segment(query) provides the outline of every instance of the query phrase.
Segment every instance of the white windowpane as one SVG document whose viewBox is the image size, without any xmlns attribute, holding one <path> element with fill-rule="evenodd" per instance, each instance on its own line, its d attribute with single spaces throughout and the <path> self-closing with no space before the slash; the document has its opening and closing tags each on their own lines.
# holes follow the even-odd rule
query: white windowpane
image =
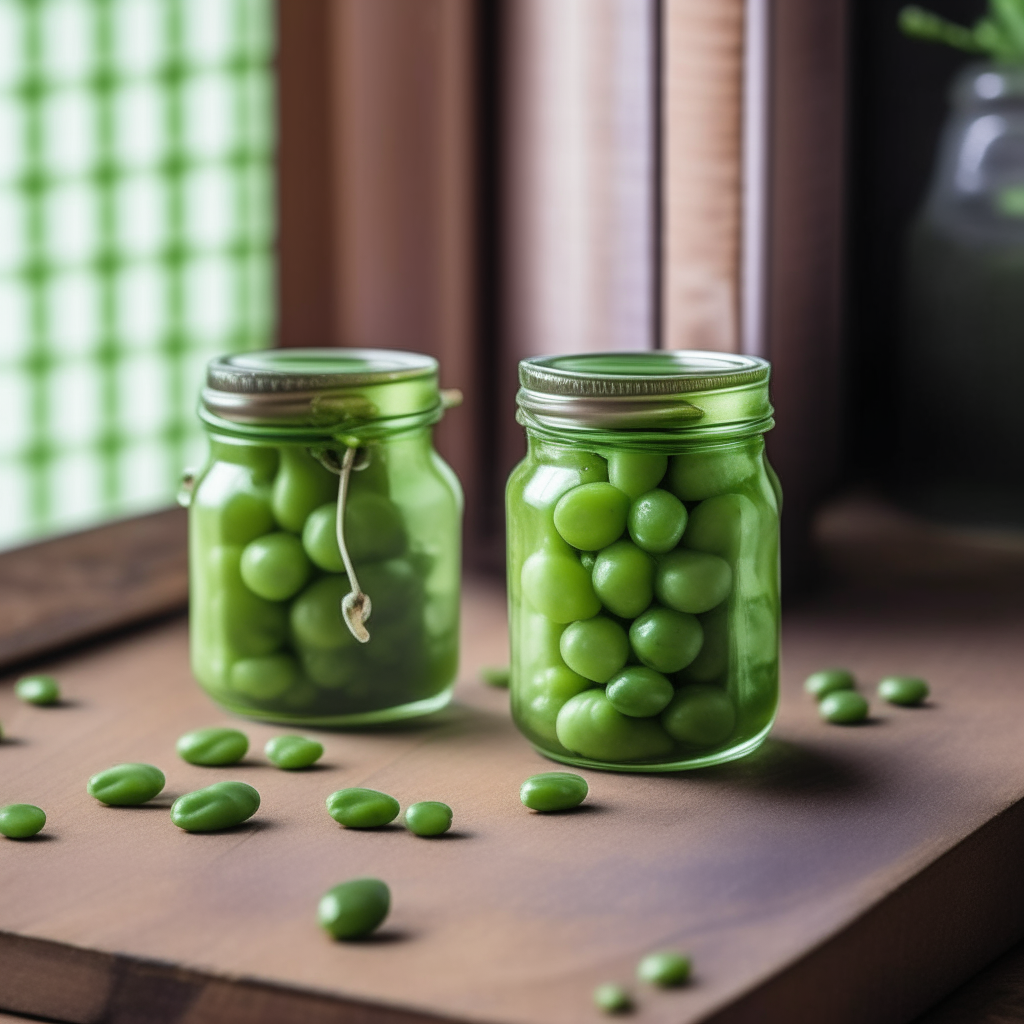
<svg viewBox="0 0 1024 1024">
<path fill-rule="evenodd" d="M 12 96 L 0 96 L 0 182 L 10 181 L 22 172 L 24 160 L 24 143 L 25 121 L 23 108 Z"/>
<path fill-rule="evenodd" d="M 91 96 L 87 92 L 65 89 L 54 93 L 44 103 L 44 155 L 48 171 L 55 176 L 74 176 L 89 173 L 96 160 L 97 127 L 95 105 Z"/>
<path fill-rule="evenodd" d="M 167 287 L 165 277 L 158 266 L 151 264 L 136 264 L 122 272 L 117 279 L 115 304 L 117 309 L 116 331 L 127 350 L 153 348 L 160 344 L 166 330 L 167 317 L 166 300 Z"/>
<path fill-rule="evenodd" d="M 169 496 L 174 493 L 177 481 L 180 477 L 180 468 L 171 466 L 168 452 L 163 444 L 157 440 L 136 442 L 122 451 L 119 464 L 120 486 L 124 502 L 136 511 L 169 503 Z"/>
<path fill-rule="evenodd" d="M 0 279 L 0 373 L 4 372 L 3 364 L 23 359 L 29 350 L 31 337 L 30 296 L 24 286 L 18 279 Z"/>
<path fill-rule="evenodd" d="M 16 542 L 31 532 L 32 523 L 29 489 L 31 479 L 20 464 L 0 461 L 0 492 L 3 496 L 0 506 L 0 547 Z"/>
<path fill-rule="evenodd" d="M 235 128 L 231 79 L 227 75 L 211 73 L 197 75 L 188 82 L 184 90 L 185 124 L 185 143 L 188 150 L 194 157 L 210 159 L 222 156 L 231 151 L 235 144 Z"/>
<path fill-rule="evenodd" d="M 103 499 L 103 465 L 97 454 L 87 450 L 65 450 L 60 452 L 49 468 L 47 476 L 51 510 L 50 525 L 55 532 L 66 532 L 89 525 L 99 520 L 105 510 Z"/>
<path fill-rule="evenodd" d="M 151 168 L 165 156 L 167 146 L 166 115 L 167 98 L 155 82 L 139 82 L 126 85 L 114 98 L 114 145 L 117 156 L 126 168 Z"/>
<path fill-rule="evenodd" d="M 236 15 L 236 0 L 189 0 L 185 8 L 185 45 L 190 61 L 208 64 L 223 63 L 231 57 L 237 45 L 234 30 Z"/>
<path fill-rule="evenodd" d="M 116 64 L 125 76 L 151 76 L 158 72 L 166 57 L 166 38 L 165 23 L 168 6 L 164 0 L 117 0 L 114 10 L 114 29 L 115 33 L 114 50 Z"/>
<path fill-rule="evenodd" d="M 202 248 L 211 248 L 228 245 L 234 240 L 237 229 L 236 207 L 239 181 L 222 169 L 214 167 L 201 169 L 189 175 L 185 182 L 185 207 L 186 235 L 191 246 Z"/>
<path fill-rule="evenodd" d="M 49 263 L 70 264 L 83 262 L 95 256 L 99 243 L 99 197 L 94 189 L 81 181 L 55 187 L 46 198 L 44 215 L 47 259 Z"/>
<path fill-rule="evenodd" d="M 100 284 L 94 276 L 84 272 L 70 272 L 56 275 L 52 280 L 46 294 L 47 337 L 51 348 L 61 355 L 84 355 L 94 351 L 98 343 L 101 329 Z"/>
<path fill-rule="evenodd" d="M 35 0 L 40 5 L 42 14 L 43 62 L 46 76 L 54 81 L 80 81 L 87 78 L 95 68 L 96 46 L 96 14 L 101 6 L 96 3 L 84 3 L 79 0 Z"/>
<path fill-rule="evenodd" d="M 32 419 L 31 414 L 32 404 L 31 385 L 28 375 L 13 369 L 0 367 L 0 461 L 22 454 L 30 440 Z M 0 505 L 6 499 L 0 490 Z"/>
<path fill-rule="evenodd" d="M 127 256 L 142 257 L 156 255 L 167 242 L 167 196 L 166 187 L 162 179 L 154 175 L 140 175 L 127 178 L 119 185 L 115 194 L 115 210 L 116 232 L 120 250 Z"/>
<path fill-rule="evenodd" d="M 15 190 L 0 190 L 0 273 L 9 273 L 19 269 L 27 257 L 26 239 L 27 217 L 28 212 L 22 193 Z"/>
<path fill-rule="evenodd" d="M 49 373 L 47 393 L 49 429 L 50 437 L 58 447 L 91 445 L 98 441 L 103 425 L 103 394 L 101 374 L 98 366 L 92 362 L 76 360 L 56 364 Z"/>
<path fill-rule="evenodd" d="M 234 269 L 228 260 L 217 257 L 203 257 L 195 259 L 186 272 L 187 327 L 201 343 L 223 345 L 235 320 L 233 286 Z"/>
<path fill-rule="evenodd" d="M 157 353 L 139 353 L 123 359 L 118 367 L 117 384 L 120 399 L 119 408 L 120 432 L 125 436 L 147 436 L 156 435 L 167 426 L 171 418 L 168 398 L 169 384 L 168 380 L 169 370 L 166 359 Z"/>
</svg>

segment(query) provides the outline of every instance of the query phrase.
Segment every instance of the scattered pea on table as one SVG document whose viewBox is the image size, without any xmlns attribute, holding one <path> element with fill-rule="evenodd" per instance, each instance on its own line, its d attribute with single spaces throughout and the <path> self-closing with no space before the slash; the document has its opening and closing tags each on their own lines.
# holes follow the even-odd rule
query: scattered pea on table
<svg viewBox="0 0 1024 1024">
<path fill-rule="evenodd" d="M 509 666 L 486 666 L 480 669 L 480 676 L 483 682 L 490 686 L 498 688 L 507 688 L 510 683 L 510 670 Z"/>
<path fill-rule="evenodd" d="M 360 938 L 375 930 L 385 919 L 390 909 L 390 890 L 383 881 L 373 878 L 358 878 L 339 884 L 328 891 L 321 899 L 318 906 L 318 922 L 335 939 L 348 940 Z"/>
<path fill-rule="evenodd" d="M 441 835 L 450 829 L 453 817 L 452 809 L 446 804 L 438 801 L 421 801 L 411 805 L 405 810 L 404 819 L 407 828 L 416 835 L 423 837 L 431 837 Z"/>
<path fill-rule="evenodd" d="M 663 987 L 682 985 L 689 980 L 691 969 L 691 959 L 675 951 L 660 951 L 649 954 L 641 959 L 637 968 L 637 977 L 644 982 Z"/>
<path fill-rule="evenodd" d="M 44 706 L 57 704 L 61 698 L 60 688 L 56 679 L 47 675 L 35 675 L 20 678 L 15 685 L 15 693 L 18 698 L 28 703 Z"/>
<path fill-rule="evenodd" d="M 282 735 L 269 739 L 264 748 L 264 754 L 278 767 L 285 770 L 297 770 L 310 767 L 323 755 L 324 749 L 321 743 L 301 736 L 293 735 Z"/>
<path fill-rule="evenodd" d="M 178 739 L 176 746 L 179 756 L 188 763 L 204 766 L 221 766 L 232 765 L 240 761 L 248 751 L 249 741 L 245 734 L 236 729 L 226 728 L 205 728 L 186 733 Z"/>
<path fill-rule="evenodd" d="M 629 1011 L 632 1007 L 632 1002 L 628 993 L 622 986 L 614 983 L 605 983 L 596 987 L 593 993 L 593 999 L 596 1006 L 606 1013 L 619 1013 Z"/>
<path fill-rule="evenodd" d="M 29 838 L 37 834 L 44 826 L 46 822 L 46 814 L 41 808 L 28 804 L 11 804 L 0 808 L 0 835 L 13 839 L 20 839 Z"/>
<path fill-rule="evenodd" d="M 158 767 L 144 763 L 125 763 L 111 767 L 92 776 L 87 785 L 88 794 L 107 806 L 137 806 L 145 803 L 157 796 L 164 788 L 166 781 L 164 774 Z"/>
<path fill-rule="evenodd" d="M 836 724 L 854 724 L 864 722 L 868 715 L 868 702 L 861 694 L 851 690 L 839 690 L 826 695 L 820 702 L 818 706 L 819 715 L 823 720 Z"/>
<path fill-rule="evenodd" d="M 353 787 L 333 792 L 326 800 L 326 806 L 331 817 L 345 827 L 358 829 L 379 827 L 390 823 L 396 818 L 400 810 L 399 802 L 390 795 L 370 789 Z"/>
<path fill-rule="evenodd" d="M 523 782 L 520 789 L 520 799 L 526 807 L 541 812 L 561 811 L 573 808 L 581 804 L 588 794 L 589 788 L 585 779 L 573 773 L 563 772 L 548 772 L 532 776 Z"/>
<path fill-rule="evenodd" d="M 903 706 L 911 706 L 918 705 L 928 697 L 930 691 L 927 682 L 919 677 L 891 676 L 881 680 L 878 686 L 878 697 L 890 703 Z"/>
<path fill-rule="evenodd" d="M 804 691 L 819 701 L 831 693 L 855 689 L 855 678 L 849 670 L 842 668 L 832 668 L 815 672 L 808 676 L 804 683 Z"/>
<path fill-rule="evenodd" d="M 181 795 L 173 804 L 171 810 L 171 820 L 177 827 L 190 832 L 211 832 L 229 828 L 240 824 L 254 815 L 260 805 L 260 795 L 254 788 L 245 783 L 234 781 L 224 781 Z"/>
</svg>

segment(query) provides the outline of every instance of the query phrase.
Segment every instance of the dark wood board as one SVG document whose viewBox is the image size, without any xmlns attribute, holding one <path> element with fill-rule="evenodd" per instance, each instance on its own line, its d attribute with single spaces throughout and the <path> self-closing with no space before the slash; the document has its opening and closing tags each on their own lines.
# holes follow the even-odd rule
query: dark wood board
<svg viewBox="0 0 1024 1024">
<path fill-rule="evenodd" d="M 1024 691 L 1021 604 L 1002 595 L 940 594 L 928 587 L 896 597 L 868 588 L 791 613 L 785 625 L 784 697 L 777 730 L 762 752 L 734 766 L 671 777 L 585 773 L 592 786 L 588 808 L 561 816 L 527 813 L 516 796 L 522 778 L 553 766 L 530 749 L 509 723 L 506 695 L 474 680 L 479 664 L 503 660 L 504 624 L 501 591 L 478 584 L 467 589 L 464 663 L 457 704 L 425 725 L 371 734 L 326 733 L 324 765 L 307 773 L 278 772 L 259 753 L 275 727 L 248 723 L 253 753 L 233 769 L 200 769 L 177 760 L 173 740 L 190 727 L 232 722 L 196 688 L 188 673 L 184 625 L 169 623 L 47 665 L 61 677 L 69 702 L 53 709 L 24 706 L 0 686 L 0 802 L 37 802 L 51 817 L 43 839 L 0 843 L 0 1009 L 75 1022 L 186 1024 L 457 1021 L 563 1024 L 599 1019 L 589 994 L 603 980 L 630 981 L 637 959 L 650 948 L 683 947 L 695 956 L 695 982 L 683 991 L 657 992 L 635 986 L 638 1022 L 685 1024 L 696 1021 L 881 1024 L 909 1020 L 988 962 L 1024 931 Z M 823 725 L 799 688 L 808 670 L 845 662 L 869 681 L 889 672 L 919 672 L 932 680 L 935 699 L 921 710 L 879 706 L 870 725 L 844 728 Z M 396 827 L 370 832 L 343 831 L 325 814 L 323 798 L 345 784 L 384 789 L 402 801 L 446 799 L 456 810 L 455 836 L 421 840 Z M 327 941 L 314 922 L 316 900 L 333 883 L 365 873 L 380 876 L 393 887 L 393 912 L 377 939 L 348 945 Z M 171 826 L 165 810 L 171 796 L 221 778 L 242 778 L 261 790 L 264 805 L 251 823 L 221 835 L 187 835 Z M 156 808 L 114 809 L 97 806 L 83 791 L 89 773 L 121 760 L 152 760 L 168 774 L 168 792 Z"/>
</svg>

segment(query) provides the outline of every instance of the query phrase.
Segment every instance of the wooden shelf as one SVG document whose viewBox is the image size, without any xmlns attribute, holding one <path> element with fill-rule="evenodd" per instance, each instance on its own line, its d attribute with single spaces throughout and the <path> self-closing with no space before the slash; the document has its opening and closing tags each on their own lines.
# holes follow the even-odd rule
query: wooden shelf
<svg viewBox="0 0 1024 1024">
<path fill-rule="evenodd" d="M 463 672 L 454 707 L 422 725 L 362 734 L 325 733 L 324 766 L 302 774 L 277 771 L 259 753 L 277 727 L 247 723 L 253 754 L 236 769 L 202 769 L 177 760 L 173 741 L 186 729 L 235 721 L 212 706 L 189 677 L 184 623 L 167 623 L 43 666 L 60 676 L 69 702 L 51 709 L 21 705 L 0 685 L 0 802 L 37 802 L 51 817 L 40 840 L 0 843 L 0 1009 L 62 1021 L 187 1024 L 458 1021 L 504 1024 L 571 1024 L 597 1018 L 589 993 L 602 980 L 630 982 L 639 956 L 661 946 L 689 949 L 696 963 L 694 985 L 671 993 L 637 988 L 636 1022 L 905 1023 L 984 966 L 1024 932 L 1024 759 L 1021 754 L 1022 599 L 982 588 L 958 592 L 890 585 L 848 587 L 789 611 L 784 630 L 783 700 L 777 728 L 761 752 L 732 766 L 669 777 L 585 773 L 593 795 L 581 812 L 539 817 L 518 804 L 519 782 L 553 766 L 531 750 L 510 723 L 506 694 L 476 681 L 479 665 L 505 660 L 504 605 L 500 587 L 479 581 L 466 587 Z M 843 728 L 821 724 L 799 685 L 809 670 L 846 663 L 868 684 L 885 673 L 914 671 L 931 679 L 935 700 L 920 710 L 877 705 L 870 725 Z M 348 784 L 391 791 L 402 802 L 442 798 L 456 809 L 456 835 L 423 841 L 397 827 L 364 833 L 339 829 L 322 809 L 325 795 Z M 316 900 L 333 883 L 366 873 L 385 878 L 393 889 L 393 913 L 377 939 L 353 944 L 330 943 L 314 924 Z M 219 835 L 188 835 L 171 826 L 165 809 L 174 794 L 233 776 L 256 785 L 264 802 L 253 822 Z M 126 759 L 152 761 L 168 774 L 168 791 L 155 808 L 106 809 L 85 796 L 85 781 L 95 770 Z"/>
</svg>

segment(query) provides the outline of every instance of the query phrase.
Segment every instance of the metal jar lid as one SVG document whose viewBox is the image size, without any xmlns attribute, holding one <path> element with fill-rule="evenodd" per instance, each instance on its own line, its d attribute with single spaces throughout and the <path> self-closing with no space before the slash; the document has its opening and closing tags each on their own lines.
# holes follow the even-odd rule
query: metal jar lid
<svg viewBox="0 0 1024 1024">
<path fill-rule="evenodd" d="M 440 415 L 443 406 L 438 386 L 438 362 L 430 356 L 402 351 L 346 348 L 283 348 L 218 357 L 210 362 L 201 396 L 202 409 L 211 417 L 237 424 L 314 427 L 319 428 L 342 427 L 384 419 Z"/>
<path fill-rule="evenodd" d="M 535 357 L 521 361 L 519 368 L 520 389 L 516 398 L 524 425 L 552 430 L 665 430 L 720 434 L 771 427 L 772 410 L 768 397 L 769 362 L 753 356 L 693 350 L 602 353 Z"/>
</svg>

